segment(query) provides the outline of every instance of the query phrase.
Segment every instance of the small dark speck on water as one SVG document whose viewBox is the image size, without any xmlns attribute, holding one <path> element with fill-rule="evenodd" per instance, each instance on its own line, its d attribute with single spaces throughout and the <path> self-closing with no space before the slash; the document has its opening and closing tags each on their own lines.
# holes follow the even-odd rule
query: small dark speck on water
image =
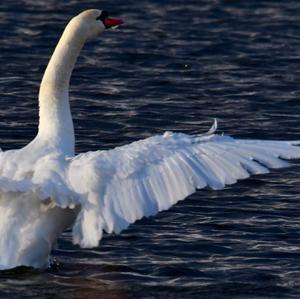
<svg viewBox="0 0 300 299">
<path fill-rule="evenodd" d="M 63 29 L 69 19 L 81 11 L 93 7 L 110 11 L 111 15 L 122 17 L 126 23 L 116 31 L 106 32 L 96 41 L 86 45 L 73 73 L 70 94 L 76 134 L 76 151 L 82 152 L 111 148 L 169 130 L 193 134 L 206 131 L 216 117 L 219 122 L 219 131 L 240 138 L 300 140 L 300 37 L 300 1 L 292 0 L 279 1 L 187 0 L 112 0 L 108 2 L 89 0 L 52 1 L 10 0 L 0 2 L 0 91 L 0 125 L 1 149 L 6 150 L 22 147 L 36 135 L 38 118 L 38 88 L 45 67 Z M 88 250 L 72 246 L 70 230 L 63 234 L 53 255 L 57 260 L 57 267 L 44 271 L 22 268 L 0 273 L 0 298 L 74 298 L 137 299 L 262 298 L 300 298 L 300 170 L 299 163 L 295 162 L 292 167 L 239 182 L 220 191 L 202 190 L 157 216 L 139 221 L 120 235 L 106 235 L 98 248 Z"/>
</svg>

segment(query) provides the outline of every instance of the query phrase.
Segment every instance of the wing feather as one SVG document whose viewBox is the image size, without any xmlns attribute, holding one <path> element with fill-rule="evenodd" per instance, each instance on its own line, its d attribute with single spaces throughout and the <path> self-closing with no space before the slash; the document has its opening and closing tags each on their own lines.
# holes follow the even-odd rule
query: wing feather
<svg viewBox="0 0 300 299">
<path fill-rule="evenodd" d="M 297 142 L 245 140 L 234 139 L 228 136 L 211 135 L 191 136 L 180 133 L 167 133 L 162 136 L 156 136 L 127 145 L 113 150 L 92 152 L 80 155 L 69 161 L 68 181 L 71 189 L 79 195 L 82 208 L 73 229 L 74 241 L 84 247 L 96 247 L 104 231 L 108 233 L 118 233 L 136 220 L 146 216 L 153 215 L 160 211 L 168 209 L 177 202 L 185 198 L 196 190 L 208 186 L 214 189 L 221 189 L 230 184 L 234 184 L 238 180 L 247 178 L 251 175 L 268 173 L 270 168 L 279 168 L 288 166 L 288 162 L 282 159 L 300 158 L 300 149 Z"/>
</svg>

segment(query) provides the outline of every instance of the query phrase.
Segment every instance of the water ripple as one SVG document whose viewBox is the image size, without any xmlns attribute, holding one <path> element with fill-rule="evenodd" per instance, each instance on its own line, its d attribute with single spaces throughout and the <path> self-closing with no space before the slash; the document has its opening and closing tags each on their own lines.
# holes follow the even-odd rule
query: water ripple
<svg viewBox="0 0 300 299">
<path fill-rule="evenodd" d="M 300 139 L 299 121 L 300 113 L 299 90 L 300 2 L 292 0 L 282 2 L 271 1 L 200 0 L 126 1 L 117 0 L 103 4 L 103 8 L 126 20 L 126 24 L 117 32 L 106 32 L 103 37 L 85 47 L 73 74 L 71 90 L 71 100 L 77 139 L 77 152 L 100 149 L 107 149 L 169 130 L 196 133 L 206 131 L 215 117 L 219 119 L 220 131 L 243 138 L 286 139 Z M 300 239 L 299 164 L 295 163 L 293 168 L 249 179 L 221 191 L 201 190 L 170 210 L 148 219 L 142 219 L 120 235 L 105 236 L 99 248 L 87 250 L 72 246 L 70 231 L 63 234 L 54 253 L 60 269 L 44 272 L 21 268 L 0 274 L 0 298 L 9 298 L 141 298 L 299 298 L 300 272 L 299 255 Z M 37 98 L 39 83 L 50 55 L 68 19 L 83 9 L 99 6 L 97 0 L 48 1 L 11 0 L 0 4 L 1 49 L 0 60 L 1 69 L 0 78 L 0 126 L 1 148 L 5 150 L 23 146 L 35 136 L 37 124 Z"/>
</svg>

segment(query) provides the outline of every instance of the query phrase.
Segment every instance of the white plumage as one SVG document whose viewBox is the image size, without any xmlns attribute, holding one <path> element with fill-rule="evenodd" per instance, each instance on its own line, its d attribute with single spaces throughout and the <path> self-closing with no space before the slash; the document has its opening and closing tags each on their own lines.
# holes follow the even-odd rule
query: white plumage
<svg viewBox="0 0 300 299">
<path fill-rule="evenodd" d="M 190 195 L 197 189 L 208 187 L 215 189 L 221 189 L 253 174 L 269 173 L 269 168 L 279 168 L 288 166 L 287 159 L 300 158 L 300 149 L 297 142 L 245 140 L 234 139 L 228 136 L 215 135 L 216 122 L 207 134 L 191 136 L 185 134 L 167 132 L 161 136 L 156 136 L 107 151 L 90 152 L 74 156 L 74 135 L 68 97 L 69 79 L 77 57 L 86 39 L 94 35 L 104 30 L 104 26 L 97 19 L 102 12 L 97 10 L 88 10 L 74 18 L 67 27 L 50 61 L 42 81 L 39 99 L 40 105 L 40 119 L 39 132 L 36 138 L 23 149 L 0 152 L 0 270 L 23 265 L 41 268 L 47 267 L 49 254 L 59 235 L 67 226 L 73 226 L 73 242 L 83 247 L 93 247 L 98 245 L 103 233 L 118 233 L 136 220 L 146 216 L 154 215 Z"/>
<path fill-rule="evenodd" d="M 162 136 L 156 136 L 108 151 L 101 151 L 82 154 L 70 160 L 69 173 L 68 177 L 72 190 L 83 196 L 80 200 L 82 208 L 73 229 L 74 241 L 84 247 L 97 246 L 103 230 L 109 233 L 114 232 L 119 232 L 138 219 L 155 214 L 160 211 L 168 209 L 177 202 L 185 198 L 196 190 L 207 186 L 216 189 L 222 189 L 227 185 L 236 183 L 240 179 L 248 178 L 252 174 L 269 173 L 268 168 L 279 168 L 288 166 L 288 163 L 280 158 L 288 159 L 300 157 L 300 149 L 288 142 L 272 141 L 252 141 L 236 140 L 230 137 L 214 135 L 204 136 L 191 136 L 179 133 L 166 133 Z"/>
</svg>

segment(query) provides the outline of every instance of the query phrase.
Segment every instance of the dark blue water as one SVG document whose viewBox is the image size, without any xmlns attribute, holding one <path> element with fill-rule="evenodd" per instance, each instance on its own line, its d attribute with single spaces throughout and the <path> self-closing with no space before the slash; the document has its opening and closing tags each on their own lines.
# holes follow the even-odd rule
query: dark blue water
<svg viewBox="0 0 300 299">
<path fill-rule="evenodd" d="M 10 0 L 0 2 L 0 145 L 3 150 L 22 147 L 35 136 L 37 129 L 37 98 L 39 83 L 48 60 L 68 19 L 86 8 L 103 8 L 126 20 L 126 25 L 114 32 L 106 32 L 96 41 L 85 47 L 72 77 L 71 100 L 77 139 L 77 152 L 100 149 L 107 149 L 169 130 L 193 133 L 207 131 L 214 117 L 219 119 L 220 132 L 243 138 L 282 139 L 300 139 L 300 1 L 169 0 L 110 1 L 78 0 L 67 1 L 49 0 Z M 244 181 L 220 191 L 202 190 L 167 211 L 149 219 L 142 219 L 118 236 L 105 236 L 99 248 L 84 250 L 72 245 L 70 232 L 66 232 L 59 240 L 58 248 L 53 254 L 60 264 L 58 271 L 45 272 L 22 270 L 0 274 L 0 298 L 103 298 L 108 299 L 151 298 L 300 298 L 300 203 L 299 198 L 300 164 L 295 162 L 294 167 Z"/>
</svg>

